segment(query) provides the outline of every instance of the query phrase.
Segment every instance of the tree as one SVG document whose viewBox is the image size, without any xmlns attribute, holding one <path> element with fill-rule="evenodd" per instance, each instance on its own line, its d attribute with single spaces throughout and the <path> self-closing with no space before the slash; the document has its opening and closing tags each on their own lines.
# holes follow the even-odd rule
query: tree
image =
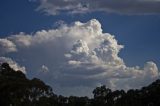
<svg viewBox="0 0 160 106">
<path fill-rule="evenodd" d="M 160 106 L 160 80 L 157 80 L 148 86 L 144 87 L 140 89 L 131 89 L 126 92 L 123 90 L 117 90 L 113 91 L 105 86 L 98 87 L 93 90 L 93 92 L 94 98 L 89 99 L 88 97 L 77 97 L 75 96 L 65 97 L 61 95 L 57 96 L 59 95 L 54 94 L 50 86 L 46 85 L 44 82 L 37 78 L 29 79 L 26 78 L 25 74 L 20 71 L 16 71 L 11 68 L 8 63 L 4 63 L 0 65 L 0 106 Z"/>
<path fill-rule="evenodd" d="M 11 106 L 9 105 L 18 106 L 29 106 L 36 105 L 38 101 L 39 103 L 40 98 L 46 96 L 44 97 L 49 97 L 53 95 L 52 89 L 39 79 L 35 78 L 31 80 L 27 79 L 24 74 L 20 71 L 16 71 L 11 68 L 8 63 L 3 63 L 0 67 L 0 106 Z"/>
<path fill-rule="evenodd" d="M 102 106 L 106 105 L 109 101 L 108 95 L 112 92 L 111 89 L 105 87 L 107 86 L 104 85 L 100 87 L 97 87 L 97 88 L 93 90 L 94 98 L 94 105 L 97 106 L 99 104 L 101 106 Z"/>
</svg>

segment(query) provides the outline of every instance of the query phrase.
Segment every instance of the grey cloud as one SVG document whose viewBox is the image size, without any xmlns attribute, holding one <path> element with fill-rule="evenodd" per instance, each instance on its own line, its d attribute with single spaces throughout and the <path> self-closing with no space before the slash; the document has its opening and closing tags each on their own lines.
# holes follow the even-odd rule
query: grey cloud
<svg viewBox="0 0 160 106">
<path fill-rule="evenodd" d="M 37 10 L 41 10 L 48 14 L 53 15 L 59 14 L 60 13 L 64 11 L 68 13 L 85 13 L 97 11 L 103 11 L 109 13 L 129 14 L 140 14 L 138 15 L 145 14 L 159 14 L 160 12 L 160 0 L 37 0 L 37 3 L 38 1 L 40 5 L 39 6 L 37 9 Z"/>
</svg>

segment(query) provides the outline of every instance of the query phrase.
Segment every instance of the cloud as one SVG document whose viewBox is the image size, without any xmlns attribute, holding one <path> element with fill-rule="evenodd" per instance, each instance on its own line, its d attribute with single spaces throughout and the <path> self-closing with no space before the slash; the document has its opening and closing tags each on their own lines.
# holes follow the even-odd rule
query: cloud
<svg viewBox="0 0 160 106">
<path fill-rule="evenodd" d="M 159 78 L 159 74 L 157 66 L 154 62 L 147 62 L 143 68 L 137 67 L 139 66 L 131 67 L 126 66 L 122 58 L 118 56 L 119 52 L 125 47 L 119 44 L 118 43 L 114 36 L 108 33 L 103 33 L 100 22 L 96 18 L 84 23 L 77 21 L 70 25 L 64 24 L 64 23 L 57 28 L 56 29 L 44 30 L 39 31 L 31 35 L 23 33 L 22 32 L 16 35 L 11 35 L 3 40 L 8 40 L 13 43 L 18 51 L 4 52 L 1 57 L 7 56 L 22 66 L 26 67 L 26 73 L 29 78 L 37 77 L 43 80 L 48 84 L 51 85 L 56 93 L 66 95 L 76 95 L 83 96 L 85 95 L 90 96 L 93 89 L 97 86 L 105 84 L 108 87 L 112 89 L 122 89 L 139 88 L 148 84 L 158 78 Z M 6 50 L 10 48 L 10 46 L 3 46 L 3 43 L 0 43 L 0 47 Z"/>
<path fill-rule="evenodd" d="M 47 66 L 43 65 L 42 64 L 41 71 L 44 72 L 48 72 L 49 70 Z"/>
<path fill-rule="evenodd" d="M 12 68 L 16 71 L 20 71 L 24 73 L 25 74 L 26 74 L 26 70 L 25 67 L 22 67 L 17 63 L 10 58 L 4 57 L 0 57 L 0 64 L 4 63 L 8 63 L 10 66 Z"/>
<path fill-rule="evenodd" d="M 35 0 L 29 0 L 32 1 L 37 2 L 40 4 L 37 9 L 38 10 L 44 10 L 42 11 L 48 14 L 53 15 L 54 15 L 65 12 L 70 13 L 87 13 L 97 11 L 103 11 L 108 13 L 112 13 L 129 14 L 159 14 L 160 12 L 160 0 Z"/>
<path fill-rule="evenodd" d="M 0 39 L 0 55 L 11 52 L 13 52 L 17 51 L 16 46 L 13 42 L 7 39 Z"/>
</svg>

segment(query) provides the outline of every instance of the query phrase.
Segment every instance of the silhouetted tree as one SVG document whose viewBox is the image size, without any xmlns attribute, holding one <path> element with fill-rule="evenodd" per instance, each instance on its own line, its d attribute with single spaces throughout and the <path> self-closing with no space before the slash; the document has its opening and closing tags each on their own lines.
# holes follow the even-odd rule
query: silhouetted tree
<svg viewBox="0 0 160 106">
<path fill-rule="evenodd" d="M 35 78 L 31 79 L 31 80 L 26 78 L 25 74 L 20 71 L 16 71 L 11 68 L 8 63 L 4 63 L 0 65 L 0 106 L 160 106 L 160 80 L 157 80 L 148 86 L 146 87 L 142 87 L 142 89 L 131 89 L 126 92 L 123 90 L 117 90 L 113 91 L 105 86 L 98 87 L 93 90 L 93 92 L 94 98 L 89 99 L 88 97 L 77 97 L 75 96 L 65 97 L 61 95 L 57 96 L 59 95 L 54 94 L 50 86 L 46 85 L 44 82 L 39 79 Z"/>
<path fill-rule="evenodd" d="M 0 67 L 0 106 L 11 106 L 9 105 L 16 106 L 27 106 L 36 105 L 40 98 L 45 96 L 48 97 L 53 95 L 51 87 L 48 86 L 40 80 L 35 78 L 31 80 L 27 79 L 24 74 L 20 71 L 16 71 L 11 68 L 8 63 L 3 63 Z"/>
<path fill-rule="evenodd" d="M 97 88 L 93 90 L 94 97 L 94 101 L 93 101 L 95 106 L 100 105 L 100 106 L 104 106 L 110 102 L 110 99 L 111 95 L 110 95 L 112 91 L 110 90 L 112 89 L 106 88 L 106 86 L 102 85 L 104 86 L 98 87 Z"/>
</svg>

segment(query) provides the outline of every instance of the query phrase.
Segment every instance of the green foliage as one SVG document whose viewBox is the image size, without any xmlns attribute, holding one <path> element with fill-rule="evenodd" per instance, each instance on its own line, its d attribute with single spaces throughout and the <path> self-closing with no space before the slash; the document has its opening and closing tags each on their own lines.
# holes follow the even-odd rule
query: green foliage
<svg viewBox="0 0 160 106">
<path fill-rule="evenodd" d="M 90 99 L 87 97 L 78 97 L 74 96 L 66 97 L 60 95 L 58 96 L 52 92 L 52 91 L 51 87 L 47 85 L 42 81 L 39 79 L 35 78 L 31 79 L 32 80 L 26 78 L 25 74 L 24 74 L 20 71 L 16 71 L 11 68 L 8 63 L 4 63 L 0 65 L 0 106 L 160 106 L 160 80 L 157 80 L 148 86 L 138 90 L 138 89 L 135 90 L 131 89 L 126 92 L 123 90 L 117 90 L 113 91 L 105 86 L 98 87 L 93 90 L 93 92 L 94 98 Z"/>
</svg>

